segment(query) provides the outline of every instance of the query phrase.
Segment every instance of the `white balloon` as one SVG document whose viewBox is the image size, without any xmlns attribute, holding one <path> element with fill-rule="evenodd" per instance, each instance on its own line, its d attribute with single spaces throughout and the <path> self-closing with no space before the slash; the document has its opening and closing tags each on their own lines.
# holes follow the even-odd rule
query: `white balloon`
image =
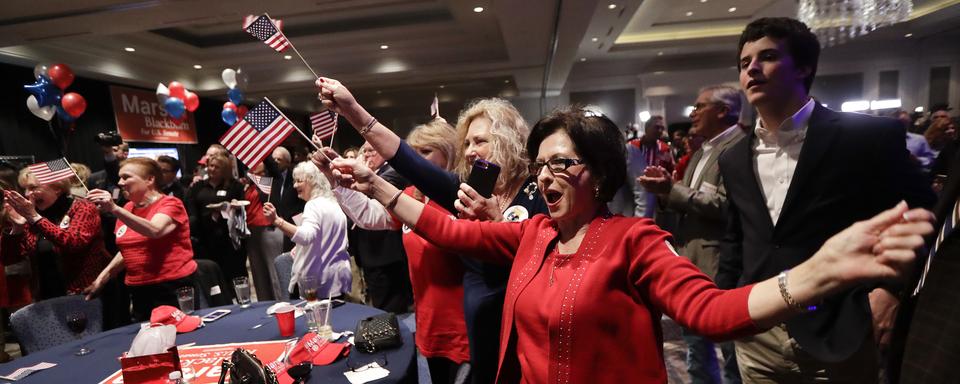
<svg viewBox="0 0 960 384">
<path fill-rule="evenodd" d="M 237 73 L 234 69 L 228 68 L 224 69 L 221 75 L 223 81 L 228 87 L 232 89 L 236 87 L 237 83 Z"/>
<path fill-rule="evenodd" d="M 165 106 L 166 101 L 169 96 L 169 89 L 163 83 L 159 83 L 156 92 L 158 101 L 161 107 Z"/>
<path fill-rule="evenodd" d="M 34 95 L 31 95 L 27 98 L 26 102 L 28 110 L 36 116 L 46 121 L 50 121 L 54 116 L 57 110 L 52 106 L 40 107 L 37 100 Z"/>
<path fill-rule="evenodd" d="M 249 82 L 249 77 L 248 73 L 243 71 L 242 68 L 237 68 L 236 75 L 237 85 L 240 89 L 245 90 L 247 89 Z"/>
<path fill-rule="evenodd" d="M 49 76 L 48 73 L 48 66 L 44 63 L 40 63 L 35 66 L 34 71 L 35 78 L 39 78 L 41 75 L 45 76 Z"/>
</svg>

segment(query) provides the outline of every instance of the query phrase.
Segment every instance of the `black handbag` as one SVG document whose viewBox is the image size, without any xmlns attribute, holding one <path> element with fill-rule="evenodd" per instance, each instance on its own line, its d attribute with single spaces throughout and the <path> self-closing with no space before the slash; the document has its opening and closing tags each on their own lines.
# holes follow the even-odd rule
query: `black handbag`
<svg viewBox="0 0 960 384">
<path fill-rule="evenodd" d="M 403 342 L 400 335 L 399 324 L 396 315 L 392 313 L 386 313 L 362 319 L 358 322 L 354 338 L 355 345 L 359 351 L 366 353 L 371 353 L 401 346 Z"/>
<path fill-rule="evenodd" d="M 231 384 L 278 384 L 277 378 L 273 371 L 265 367 L 257 357 L 252 352 L 239 348 L 233 352 L 229 362 L 225 358 L 222 362 L 222 367 L 219 384 L 224 384 L 225 377 L 229 371 Z"/>
</svg>

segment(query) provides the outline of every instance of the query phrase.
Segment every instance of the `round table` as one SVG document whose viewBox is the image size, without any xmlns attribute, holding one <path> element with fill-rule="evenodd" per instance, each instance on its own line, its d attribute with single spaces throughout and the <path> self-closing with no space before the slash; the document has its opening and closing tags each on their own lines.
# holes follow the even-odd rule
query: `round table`
<svg viewBox="0 0 960 384">
<path fill-rule="evenodd" d="M 56 367 L 33 373 L 17 383 L 98 383 L 121 368 L 117 358 L 129 348 L 141 326 L 137 323 L 98 334 L 25 356 L 5 364 L 0 364 L 0 374 L 7 374 L 21 367 L 31 366 L 40 362 L 56 363 Z M 177 335 L 177 346 L 193 342 L 203 345 L 288 339 L 280 336 L 276 320 L 264 312 L 274 301 L 256 302 L 246 309 L 237 305 L 197 310 L 194 314 L 201 316 L 220 308 L 231 309 L 231 313 L 192 332 Z M 373 354 L 360 353 L 354 346 L 349 355 L 351 365 L 359 366 L 385 358 L 390 375 L 376 383 L 394 383 L 403 380 L 411 368 L 415 353 L 413 336 L 409 329 L 401 322 L 399 326 L 403 343 L 401 347 Z M 354 330 L 358 321 L 364 318 L 383 313 L 380 309 L 348 303 L 334 309 L 329 317 L 335 331 Z M 349 369 L 344 357 L 329 365 L 314 366 L 309 383 L 349 383 L 343 373 Z M 300 337 L 306 333 L 306 316 L 297 317 L 295 336 Z M 82 345 L 95 351 L 85 356 L 75 356 L 74 352 Z"/>
</svg>

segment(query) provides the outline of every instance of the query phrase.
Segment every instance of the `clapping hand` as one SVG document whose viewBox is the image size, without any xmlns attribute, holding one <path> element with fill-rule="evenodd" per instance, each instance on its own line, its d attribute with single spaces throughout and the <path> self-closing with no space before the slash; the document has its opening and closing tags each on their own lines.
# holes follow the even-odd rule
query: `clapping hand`
<svg viewBox="0 0 960 384">
<path fill-rule="evenodd" d="M 669 172 L 664 167 L 658 166 L 647 166 L 644 171 L 644 175 L 637 177 L 637 182 L 641 184 L 648 192 L 661 195 L 668 194 L 672 187 L 673 182 Z"/>
<path fill-rule="evenodd" d="M 5 203 L 10 213 L 10 218 L 14 223 L 22 225 L 29 221 L 32 222 L 39 220 L 40 216 L 37 212 L 34 203 L 17 192 L 12 190 L 4 190 Z"/>
<path fill-rule="evenodd" d="M 98 189 L 93 189 L 87 194 L 86 199 L 94 203 L 102 213 L 112 213 L 117 207 L 112 198 L 112 195 L 108 192 L 104 190 Z"/>
</svg>

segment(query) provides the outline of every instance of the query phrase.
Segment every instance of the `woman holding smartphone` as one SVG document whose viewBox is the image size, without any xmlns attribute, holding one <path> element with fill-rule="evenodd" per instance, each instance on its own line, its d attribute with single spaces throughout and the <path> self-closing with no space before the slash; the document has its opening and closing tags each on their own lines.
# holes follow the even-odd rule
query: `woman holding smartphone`
<svg viewBox="0 0 960 384">
<path fill-rule="evenodd" d="M 456 125 L 457 151 L 453 171 L 448 171 L 419 156 L 415 150 L 387 127 L 381 124 L 360 105 L 346 87 L 336 80 L 321 77 L 316 84 L 324 94 L 336 89 L 336 102 L 329 106 L 348 120 L 394 169 L 406 178 L 426 196 L 450 212 L 457 212 L 461 218 L 485 221 L 523 221 L 539 213 L 546 213 L 547 209 L 533 177 L 527 171 L 528 161 L 523 157 L 525 140 L 530 129 L 514 106 L 505 100 L 497 98 L 481 99 L 474 102 L 461 112 Z M 499 344 L 497 337 L 509 268 L 499 264 L 471 259 L 463 259 L 465 270 L 463 281 L 464 295 L 464 310 L 470 346 L 472 372 L 475 383 L 488 383 L 493 381 Z M 501 171 L 490 198 L 483 198 L 473 187 L 461 182 L 468 179 L 474 163 L 478 158 L 499 165 Z"/>
</svg>

